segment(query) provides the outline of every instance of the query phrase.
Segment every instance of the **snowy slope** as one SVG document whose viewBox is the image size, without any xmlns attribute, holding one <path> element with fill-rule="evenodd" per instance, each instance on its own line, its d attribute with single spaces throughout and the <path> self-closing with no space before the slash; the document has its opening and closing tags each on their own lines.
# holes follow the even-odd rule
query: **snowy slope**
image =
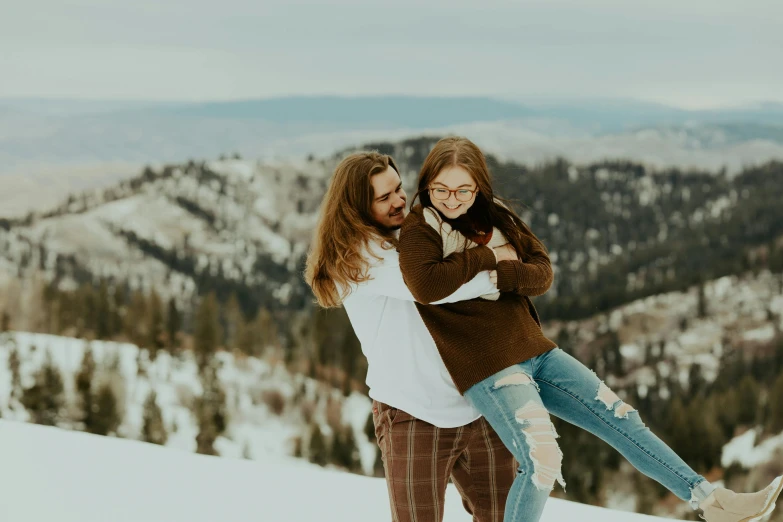
<svg viewBox="0 0 783 522">
<path fill-rule="evenodd" d="M 79 415 L 74 409 L 78 403 L 74 387 L 75 377 L 79 371 L 85 348 L 89 346 L 96 362 L 96 381 L 107 375 L 112 381 L 124 417 L 117 433 L 124 438 L 142 439 L 143 405 L 150 391 L 155 391 L 168 435 L 167 447 L 195 453 L 198 429 L 192 409 L 193 399 L 202 393 L 195 360 L 189 352 L 176 357 L 161 351 L 154 361 L 150 361 L 146 350 L 141 350 L 134 344 L 94 341 L 88 344 L 84 340 L 50 335 L 16 332 L 0 335 L 0 413 L 5 420 L 29 421 L 29 415 L 19 402 L 11 398 L 11 375 L 7 359 L 14 346 L 19 353 L 22 388 L 33 386 L 35 373 L 49 356 L 63 377 L 66 403 L 60 426 L 78 428 L 74 421 Z M 302 419 L 301 404 L 307 401 L 312 404 L 314 418 L 325 434 L 332 433 L 325 413 L 327 398 L 340 404 L 340 423 L 353 429 L 364 471 L 371 474 L 377 451 L 376 444 L 362 433 L 371 408 L 369 397 L 355 393 L 345 399 L 340 393 L 303 376 L 289 374 L 285 368 L 262 359 L 247 357 L 239 359 L 228 353 L 220 352 L 216 356 L 221 366 L 218 376 L 225 392 L 229 426 L 214 446 L 223 457 L 261 459 L 292 454 L 294 437 L 305 435 L 311 427 Z M 279 415 L 274 414 L 262 399 L 264 393 L 272 390 L 279 392 L 285 401 L 285 410 Z M 299 391 L 304 387 L 307 391 L 303 394 Z"/>
<path fill-rule="evenodd" d="M 281 522 L 371 522 L 390 520 L 385 481 L 323 469 L 294 459 L 274 458 L 253 462 L 192 455 L 147 444 L 0 420 L 0 489 L 4 497 L 0 505 L 0 521 L 9 522 L 211 522 L 215 520 Z M 664 519 L 609 510 L 551 498 L 544 513 L 543 522 L 575 521 L 586 522 L 642 522 Z M 471 518 L 464 511 L 455 487 L 449 486 L 445 522 L 468 522 Z"/>
</svg>

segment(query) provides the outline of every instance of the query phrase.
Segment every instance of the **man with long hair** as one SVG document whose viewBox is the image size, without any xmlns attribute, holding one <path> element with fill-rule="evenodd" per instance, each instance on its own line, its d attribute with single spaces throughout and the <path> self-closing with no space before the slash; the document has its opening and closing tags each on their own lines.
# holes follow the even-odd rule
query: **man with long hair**
<svg viewBox="0 0 783 522">
<path fill-rule="evenodd" d="M 516 461 L 490 426 L 457 390 L 415 305 L 414 299 L 402 278 L 397 251 L 399 229 L 406 216 L 406 199 L 398 169 L 390 156 L 374 152 L 360 152 L 348 156 L 337 166 L 323 202 L 304 276 L 322 307 L 344 306 L 368 361 L 367 383 L 373 403 L 373 417 L 377 441 L 382 455 L 394 522 L 440 522 L 443 518 L 446 487 L 450 477 L 460 492 L 465 509 L 479 522 L 502 522 L 507 495 L 517 472 Z M 473 299 L 496 292 L 496 274 L 483 271 L 438 304 Z M 469 266 L 475 253 L 469 250 L 455 254 Z"/>
</svg>

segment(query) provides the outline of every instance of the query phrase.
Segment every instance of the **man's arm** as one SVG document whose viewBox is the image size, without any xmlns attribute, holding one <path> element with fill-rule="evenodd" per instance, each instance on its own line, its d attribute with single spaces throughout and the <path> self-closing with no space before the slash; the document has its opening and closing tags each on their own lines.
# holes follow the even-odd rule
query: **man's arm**
<svg viewBox="0 0 783 522">
<path fill-rule="evenodd" d="M 401 272 L 399 262 L 399 257 L 396 251 L 390 250 L 380 253 L 382 259 L 370 267 L 369 274 L 371 279 L 354 286 L 351 292 L 360 295 L 370 295 L 383 296 L 408 301 L 417 301 L 406 285 Z M 497 287 L 491 282 L 488 271 L 482 271 L 469 281 L 457 288 L 454 292 L 442 299 L 430 304 L 441 304 L 474 299 L 486 294 L 497 292 Z"/>
</svg>

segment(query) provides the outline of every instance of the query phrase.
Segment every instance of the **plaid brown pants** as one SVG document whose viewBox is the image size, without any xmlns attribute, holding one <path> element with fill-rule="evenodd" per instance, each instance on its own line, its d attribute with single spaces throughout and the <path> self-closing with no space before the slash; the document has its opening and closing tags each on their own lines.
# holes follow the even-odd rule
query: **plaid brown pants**
<svg viewBox="0 0 783 522">
<path fill-rule="evenodd" d="M 482 417 L 465 426 L 454 428 L 440 428 L 414 417 L 403 411 L 373 400 L 373 416 L 376 436 L 384 465 L 393 522 L 439 522 L 443 520 L 446 488 L 450 476 L 462 496 L 464 509 L 473 515 L 473 522 L 502 522 L 507 495 L 516 475 L 517 463 L 490 425 Z"/>
</svg>

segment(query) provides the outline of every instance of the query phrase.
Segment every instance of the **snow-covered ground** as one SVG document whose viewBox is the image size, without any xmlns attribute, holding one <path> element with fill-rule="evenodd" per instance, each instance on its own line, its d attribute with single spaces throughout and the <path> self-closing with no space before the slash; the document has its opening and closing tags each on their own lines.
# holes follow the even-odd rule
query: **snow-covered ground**
<svg viewBox="0 0 783 522">
<path fill-rule="evenodd" d="M 391 519 L 385 481 L 321 468 L 299 460 L 269 457 L 257 462 L 201 456 L 159 447 L 149 444 L 0 420 L 0 520 L 4 522 L 211 522 L 218 520 L 280 522 L 371 522 Z M 542 522 L 578 521 L 583 522 L 642 522 L 664 519 L 579 504 L 553 498 L 547 503 Z M 449 486 L 444 522 L 467 522 L 472 519 L 463 509 L 456 488 Z"/>
<path fill-rule="evenodd" d="M 0 522 L 135 521 L 215 520 L 219 515 L 231 520 L 373 521 L 390 519 L 384 481 L 311 465 L 304 460 L 290 457 L 294 437 L 306 435 L 309 426 L 304 424 L 293 396 L 313 400 L 314 418 L 326 435 L 331 431 L 325 404 L 327 395 L 340 402 L 340 424 L 352 427 L 365 473 L 371 473 L 378 447 L 363 434 L 371 401 L 357 392 L 346 398 L 317 387 L 317 383 L 255 358 L 238 359 L 226 353 L 217 354 L 222 366 L 218 376 L 226 392 L 230 426 L 214 444 L 223 459 L 194 455 L 197 426 L 188 405 L 201 387 L 191 355 L 173 357 L 162 351 L 154 362 L 147 360 L 146 352 L 129 343 L 93 342 L 49 335 L 16 332 L 0 336 L 0 493 Z M 118 431 L 124 440 L 25 424 L 28 414 L 11 395 L 11 376 L 6 359 L 13 346 L 20 355 L 22 387 L 32 386 L 34 373 L 49 355 L 63 375 L 70 413 L 75 402 L 74 378 L 87 345 L 94 353 L 98 373 L 109 370 L 120 391 L 124 420 Z M 783 446 L 783 434 L 759 442 L 756 431 L 752 429 L 725 445 L 722 460 L 724 468 L 737 461 L 748 469 L 771 461 Z M 654 518 L 551 499 L 543 520 L 632 521 Z M 169 436 L 165 448 L 139 442 L 142 424 L 142 405 L 150 390 L 155 390 Z M 468 521 L 456 490 L 449 489 L 446 522 Z M 272 388 L 280 392 L 287 401 L 283 415 L 275 415 L 259 397 Z M 633 509 L 633 505 L 613 499 L 614 509 Z M 303 495 L 307 502 L 297 502 L 297 494 Z M 65 418 L 63 428 L 73 422 Z"/>
</svg>

